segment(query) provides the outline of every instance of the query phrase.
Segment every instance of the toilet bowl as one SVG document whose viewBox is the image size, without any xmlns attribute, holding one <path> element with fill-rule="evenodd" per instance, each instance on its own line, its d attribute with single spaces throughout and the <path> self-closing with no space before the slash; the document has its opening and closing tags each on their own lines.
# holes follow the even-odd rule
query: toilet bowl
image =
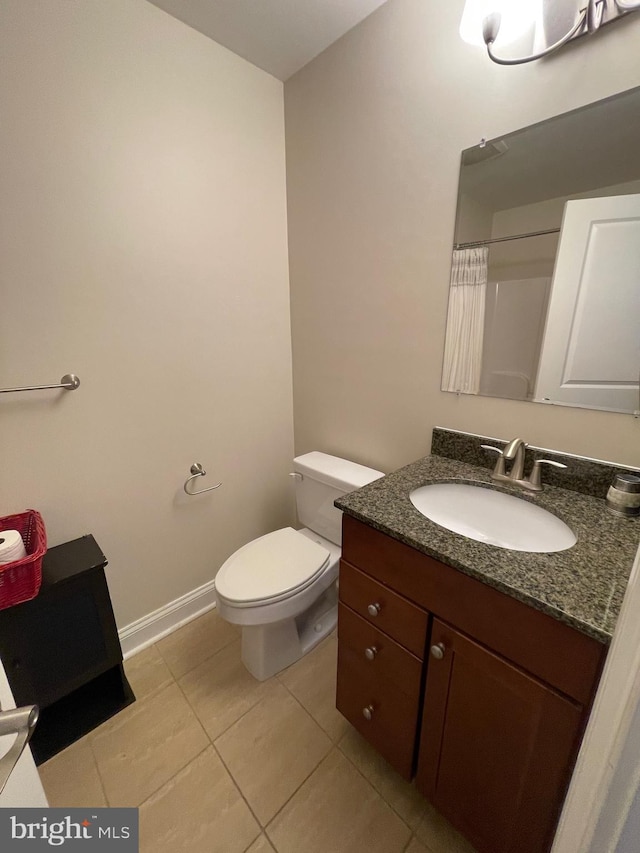
<svg viewBox="0 0 640 853">
<path fill-rule="evenodd" d="M 383 476 L 382 472 L 315 451 L 294 459 L 298 516 L 307 526 L 298 531 L 288 527 L 274 531 L 249 542 L 231 555 L 218 571 L 215 581 L 216 602 L 219 614 L 227 621 L 242 626 L 242 660 L 249 672 L 259 680 L 265 680 L 305 655 L 334 629 L 337 619 L 337 582 L 340 553 L 342 513 L 333 506 L 335 498 Z"/>
</svg>

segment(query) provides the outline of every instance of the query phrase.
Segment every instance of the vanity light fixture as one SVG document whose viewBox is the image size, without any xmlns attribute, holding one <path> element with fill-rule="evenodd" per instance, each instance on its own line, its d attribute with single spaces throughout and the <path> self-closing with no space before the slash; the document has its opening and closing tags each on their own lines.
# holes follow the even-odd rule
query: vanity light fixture
<svg viewBox="0 0 640 853">
<path fill-rule="evenodd" d="M 489 56 L 495 63 L 503 65 L 517 65 L 539 59 L 554 52 L 571 40 L 582 35 L 595 33 L 601 26 L 640 8 L 640 0 L 467 0 L 460 27 L 460 34 L 464 41 L 474 44 L 485 44 Z M 534 31 L 537 40 L 543 39 L 537 51 L 524 57 L 510 58 L 499 55 L 494 49 L 495 43 L 500 47 L 514 41 L 528 32 Z M 549 45 L 544 39 L 545 22 L 548 18 L 558 18 L 564 15 L 573 22 L 565 33 Z"/>
<path fill-rule="evenodd" d="M 495 14 L 500 15 L 500 45 L 509 44 L 524 35 L 535 23 L 539 16 L 541 0 L 495 0 L 467 0 L 463 13 L 460 25 L 460 37 L 469 44 L 481 46 L 485 44 L 483 37 L 483 23 L 485 19 Z"/>
</svg>

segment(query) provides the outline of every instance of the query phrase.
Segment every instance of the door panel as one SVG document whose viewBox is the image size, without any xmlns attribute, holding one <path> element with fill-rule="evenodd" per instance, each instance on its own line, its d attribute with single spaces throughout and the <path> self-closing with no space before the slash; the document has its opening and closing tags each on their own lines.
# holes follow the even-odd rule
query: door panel
<svg viewBox="0 0 640 853">
<path fill-rule="evenodd" d="M 442 643 L 445 650 L 443 659 L 429 659 L 416 784 L 437 808 L 483 853 L 543 853 L 548 847 L 558 815 L 582 718 L 582 708 L 438 620 L 434 620 L 432 644 Z"/>
<path fill-rule="evenodd" d="M 625 412 L 640 410 L 638 382 L 640 370 L 640 194 L 611 197 L 568 201 L 565 209 L 534 399 Z"/>
</svg>

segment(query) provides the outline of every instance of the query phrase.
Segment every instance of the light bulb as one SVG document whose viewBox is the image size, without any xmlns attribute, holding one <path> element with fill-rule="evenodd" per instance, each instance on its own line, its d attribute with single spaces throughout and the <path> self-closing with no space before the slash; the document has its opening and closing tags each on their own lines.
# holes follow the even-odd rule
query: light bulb
<svg viewBox="0 0 640 853">
<path fill-rule="evenodd" d="M 539 19 L 539 14 L 541 7 L 541 0 L 466 0 L 465 6 L 460 26 L 460 36 L 466 43 L 483 46 L 482 23 L 485 17 L 492 13 L 497 12 L 501 14 L 501 20 L 499 32 L 496 43 L 504 45 L 514 41 L 526 33 L 535 21 Z"/>
</svg>

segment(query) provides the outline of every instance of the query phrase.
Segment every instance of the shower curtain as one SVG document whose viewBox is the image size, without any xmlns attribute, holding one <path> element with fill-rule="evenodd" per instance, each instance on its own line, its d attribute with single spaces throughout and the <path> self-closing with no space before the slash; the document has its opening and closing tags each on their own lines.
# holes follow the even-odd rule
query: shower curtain
<svg viewBox="0 0 640 853">
<path fill-rule="evenodd" d="M 480 247 L 454 250 L 453 255 L 448 308 L 442 386 L 442 390 L 473 394 L 479 393 L 483 342 L 486 289 L 488 268 L 488 246 Z"/>
</svg>

